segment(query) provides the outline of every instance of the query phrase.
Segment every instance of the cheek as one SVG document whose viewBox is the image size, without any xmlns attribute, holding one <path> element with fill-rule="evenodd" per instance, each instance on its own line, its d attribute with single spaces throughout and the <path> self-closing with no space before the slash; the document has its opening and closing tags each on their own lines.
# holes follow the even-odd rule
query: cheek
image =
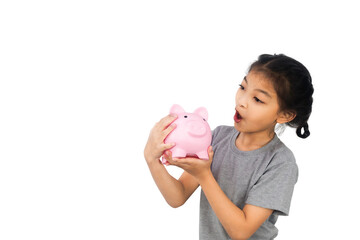
<svg viewBox="0 0 360 240">
<path fill-rule="evenodd" d="M 274 111 L 272 111 L 272 109 L 262 106 L 259 106 L 254 104 L 252 107 L 251 115 L 250 113 L 249 116 L 254 124 L 267 124 L 271 122 L 275 119 Z"/>
</svg>

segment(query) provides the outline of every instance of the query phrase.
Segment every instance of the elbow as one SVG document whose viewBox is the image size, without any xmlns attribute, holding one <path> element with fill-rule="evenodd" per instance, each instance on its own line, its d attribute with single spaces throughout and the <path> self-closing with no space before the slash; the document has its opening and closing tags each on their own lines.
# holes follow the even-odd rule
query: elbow
<svg viewBox="0 0 360 240">
<path fill-rule="evenodd" d="M 247 238 L 240 237 L 242 238 L 234 238 L 237 240 L 247 240 L 249 238 L 245 237 Z"/>
<path fill-rule="evenodd" d="M 173 208 L 177 208 L 181 207 L 184 203 L 185 202 L 179 202 L 181 201 L 177 202 L 167 202 L 169 206 L 171 206 Z"/>
<path fill-rule="evenodd" d="M 228 233 L 232 240 L 246 240 L 252 237 L 253 234 L 255 233 L 256 229 L 252 228 L 252 227 L 245 223 L 241 224 L 238 224 L 234 225 L 230 228 Z"/>
<path fill-rule="evenodd" d="M 178 208 L 182 206 L 184 204 L 168 204 L 173 208 Z"/>
<path fill-rule="evenodd" d="M 245 231 L 237 231 L 230 235 L 232 240 L 245 240 L 249 239 L 252 235 L 253 234 Z"/>
<path fill-rule="evenodd" d="M 246 240 L 250 238 L 251 236 L 246 237 L 248 236 L 237 236 L 233 238 L 230 239 L 235 240 Z"/>
</svg>

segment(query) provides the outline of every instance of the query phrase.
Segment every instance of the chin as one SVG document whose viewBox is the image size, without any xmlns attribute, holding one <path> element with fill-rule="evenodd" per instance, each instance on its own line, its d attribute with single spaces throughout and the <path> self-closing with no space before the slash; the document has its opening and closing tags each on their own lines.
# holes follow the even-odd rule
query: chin
<svg viewBox="0 0 360 240">
<path fill-rule="evenodd" d="M 234 127 L 237 131 L 242 132 L 243 132 L 241 128 L 240 128 L 236 122 L 234 122 Z"/>
</svg>

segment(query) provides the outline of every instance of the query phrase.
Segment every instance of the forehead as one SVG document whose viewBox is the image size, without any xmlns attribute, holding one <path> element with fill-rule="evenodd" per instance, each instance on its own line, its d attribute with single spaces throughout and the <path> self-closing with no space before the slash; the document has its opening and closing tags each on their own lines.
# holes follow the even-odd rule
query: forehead
<svg viewBox="0 0 360 240">
<path fill-rule="evenodd" d="M 255 71 L 252 71 L 248 73 L 246 77 L 247 82 L 250 87 L 255 89 L 259 89 L 263 90 L 267 92 L 271 95 L 276 96 L 276 92 L 273 85 L 273 82 L 263 73 Z"/>
</svg>

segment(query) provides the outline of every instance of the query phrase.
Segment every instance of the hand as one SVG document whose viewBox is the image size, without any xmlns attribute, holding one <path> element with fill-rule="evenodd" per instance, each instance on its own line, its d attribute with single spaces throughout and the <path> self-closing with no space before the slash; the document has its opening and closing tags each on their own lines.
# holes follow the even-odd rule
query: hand
<svg viewBox="0 0 360 240">
<path fill-rule="evenodd" d="M 172 165 L 177 166 L 181 168 L 189 173 L 195 177 L 198 180 L 199 184 L 201 180 L 209 174 L 213 174 L 211 172 L 211 165 L 213 158 L 214 153 L 212 149 L 212 146 L 209 146 L 208 150 L 209 160 L 205 160 L 196 158 L 172 158 L 172 154 L 170 150 L 165 151 L 164 155 L 165 159 L 169 162 L 169 165 Z"/>
<path fill-rule="evenodd" d="M 152 161 L 159 160 L 165 150 L 172 148 L 175 144 L 176 143 L 171 143 L 165 144 L 164 141 L 168 134 L 176 128 L 176 125 L 171 123 L 176 120 L 177 116 L 172 115 L 168 115 L 160 120 L 161 121 L 157 122 L 150 132 L 148 140 L 144 150 L 144 156 L 146 160 L 148 163 Z"/>
</svg>

